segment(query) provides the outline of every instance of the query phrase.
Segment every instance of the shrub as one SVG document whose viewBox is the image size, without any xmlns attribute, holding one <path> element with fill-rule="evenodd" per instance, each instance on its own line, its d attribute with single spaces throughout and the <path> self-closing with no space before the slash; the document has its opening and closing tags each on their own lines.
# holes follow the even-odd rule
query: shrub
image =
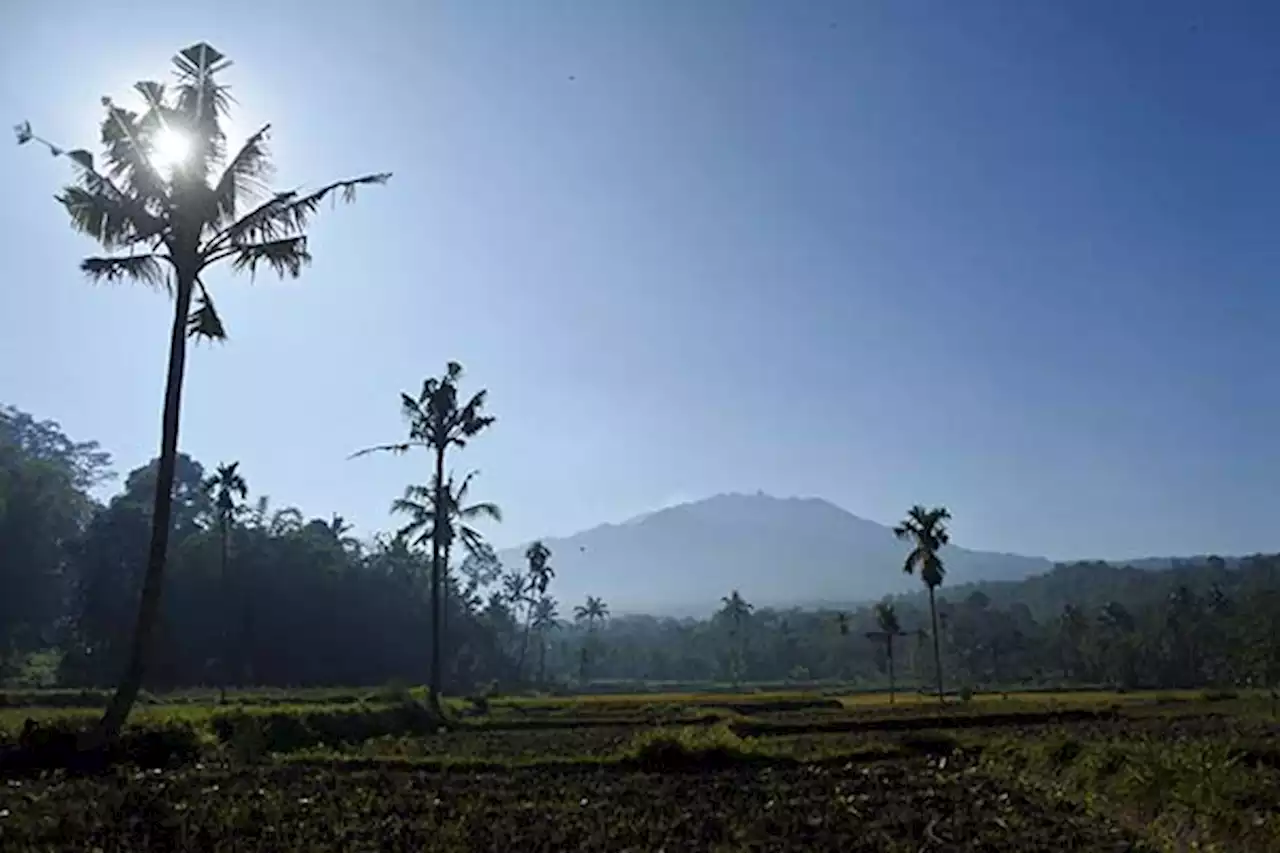
<svg viewBox="0 0 1280 853">
<path fill-rule="evenodd" d="M 740 737 L 724 724 L 711 726 L 662 727 L 643 731 L 632 738 L 625 751 L 623 758 L 641 768 L 654 772 L 675 772 L 720 767 L 754 757 L 751 742 Z"/>
</svg>

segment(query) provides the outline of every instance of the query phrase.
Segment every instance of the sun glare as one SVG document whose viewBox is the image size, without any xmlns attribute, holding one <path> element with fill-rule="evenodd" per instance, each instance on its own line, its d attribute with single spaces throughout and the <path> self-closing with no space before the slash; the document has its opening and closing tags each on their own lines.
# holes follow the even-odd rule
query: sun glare
<svg viewBox="0 0 1280 853">
<path fill-rule="evenodd" d="M 190 151 L 190 141 L 186 135 L 171 128 L 166 128 L 159 131 L 154 138 L 150 157 L 153 167 L 164 173 L 168 173 L 185 161 Z"/>
</svg>

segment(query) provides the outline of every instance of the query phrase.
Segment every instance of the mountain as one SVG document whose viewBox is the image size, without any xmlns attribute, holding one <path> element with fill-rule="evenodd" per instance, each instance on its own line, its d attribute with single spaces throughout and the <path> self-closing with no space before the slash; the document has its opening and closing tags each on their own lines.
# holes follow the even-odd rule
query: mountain
<svg viewBox="0 0 1280 853">
<path fill-rule="evenodd" d="M 542 540 L 553 551 L 551 562 L 557 573 L 552 587 L 565 615 L 589 594 L 603 597 L 614 613 L 694 614 L 709 612 L 734 588 L 756 606 L 812 605 L 821 602 L 861 602 L 916 589 L 920 581 L 901 572 L 908 546 L 896 540 L 890 528 L 859 517 L 825 500 L 814 498 L 777 498 L 760 494 L 726 494 L 662 509 L 619 524 L 605 524 L 565 538 Z M 949 545 L 942 554 L 948 571 L 944 586 L 980 580 L 1017 580 L 1052 569 L 1051 561 L 1041 558 L 973 551 Z M 524 566 L 523 546 L 500 552 L 502 562 L 508 567 Z"/>
</svg>

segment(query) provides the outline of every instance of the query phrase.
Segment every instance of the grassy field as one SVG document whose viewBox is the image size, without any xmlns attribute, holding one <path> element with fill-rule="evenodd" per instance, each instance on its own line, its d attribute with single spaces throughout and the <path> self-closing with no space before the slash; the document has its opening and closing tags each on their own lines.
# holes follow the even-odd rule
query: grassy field
<svg viewBox="0 0 1280 853">
<path fill-rule="evenodd" d="M 534 696 L 450 701 L 451 725 L 442 729 L 410 691 L 241 691 L 220 707 L 208 693 L 155 698 L 136 712 L 124 740 L 133 762 L 87 773 L 60 770 L 14 774 L 0 786 L 0 850 L 377 850 L 386 849 L 919 851 L 924 850 L 1280 850 L 1280 728 L 1267 695 L 1075 692 L 980 695 L 943 704 L 919 695 L 841 695 L 823 692 L 647 693 L 565 697 Z M 73 729 L 97 715 L 100 696 L 62 691 L 0 697 L 0 742 L 14 744 L 28 717 L 50 730 Z"/>
</svg>

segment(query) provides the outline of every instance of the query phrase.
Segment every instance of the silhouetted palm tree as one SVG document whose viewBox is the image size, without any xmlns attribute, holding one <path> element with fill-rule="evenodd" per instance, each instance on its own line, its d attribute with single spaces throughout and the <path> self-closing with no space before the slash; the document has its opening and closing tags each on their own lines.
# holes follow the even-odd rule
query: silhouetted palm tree
<svg viewBox="0 0 1280 853">
<path fill-rule="evenodd" d="M 605 621 L 609 614 L 608 607 L 602 599 L 594 596 L 588 596 L 584 605 L 574 607 L 574 620 L 579 623 L 585 622 L 587 626 L 588 636 L 580 651 L 579 680 L 585 682 L 590 658 L 589 645 L 596 643 L 596 625 Z"/>
<path fill-rule="evenodd" d="M 458 386 L 463 374 L 463 367 L 457 362 L 448 362 L 443 376 L 426 379 L 417 398 L 401 393 L 402 412 L 409 424 L 409 435 L 406 441 L 367 448 L 352 455 L 359 456 L 375 452 L 405 453 L 414 448 L 424 448 L 434 455 L 434 474 L 432 481 L 434 518 L 431 530 L 431 591 L 433 636 L 430 673 L 430 704 L 437 716 L 443 717 L 440 699 L 443 672 L 442 659 L 443 576 L 445 569 L 443 561 L 452 540 L 453 527 L 449 522 L 449 513 L 452 503 L 445 481 L 445 457 L 450 447 L 464 448 L 467 442 L 493 423 L 496 418 L 482 414 L 488 392 L 481 390 L 464 403 L 459 402 Z"/>
<path fill-rule="evenodd" d="M 227 627 L 230 615 L 232 597 L 229 570 L 229 540 L 231 528 L 242 507 L 240 502 L 247 498 L 247 483 L 238 470 L 238 461 L 218 466 L 214 475 L 206 479 L 203 485 L 206 491 L 212 496 L 219 532 L 221 578 L 224 612 L 222 634 L 222 655 L 219 690 L 220 702 L 225 703 L 227 683 L 230 679 L 230 633 Z"/>
<path fill-rule="evenodd" d="M 742 627 L 753 609 L 752 605 L 745 601 L 736 589 L 728 596 L 721 597 L 723 606 L 721 613 L 729 621 L 733 660 L 730 674 L 732 683 L 737 686 L 740 682 L 745 666 L 745 632 Z"/>
<path fill-rule="evenodd" d="M 906 518 L 894 528 L 894 535 L 901 540 L 909 541 L 914 545 L 904 562 L 903 571 L 908 574 L 918 573 L 928 590 L 933 631 L 933 642 L 938 696 L 940 701 L 944 700 L 943 681 L 935 590 L 941 584 L 945 575 L 945 568 L 939 554 L 940 549 L 951 541 L 945 524 L 951 517 L 949 511 L 944 507 L 929 509 L 916 505 L 910 509 Z"/>
<path fill-rule="evenodd" d="M 517 674 L 522 677 L 535 610 L 539 597 L 544 595 L 555 572 L 548 562 L 552 552 L 540 541 L 535 541 L 525 550 L 525 556 L 528 563 L 527 575 L 523 577 L 517 575 L 513 580 L 513 608 L 523 606 L 525 610 L 525 622 L 517 666 Z"/>
<path fill-rule="evenodd" d="M 875 610 L 879 630 L 867 632 L 866 637 L 875 640 L 881 640 L 885 642 L 890 685 L 890 704 L 894 704 L 896 696 L 896 686 L 894 640 L 900 636 L 905 636 L 901 629 L 894 605 L 888 601 L 877 603 Z"/>
<path fill-rule="evenodd" d="M 557 626 L 559 617 L 557 601 L 549 596 L 542 596 L 534 607 L 532 626 L 537 633 L 539 644 L 539 652 L 537 681 L 541 684 L 545 682 L 545 665 L 547 645 L 547 634 Z"/>
<path fill-rule="evenodd" d="M 265 182 L 271 171 L 267 147 L 269 125 L 256 132 L 228 159 L 223 121 L 231 99 L 218 79 L 232 63 L 208 44 L 200 43 L 182 50 L 174 59 L 176 82 L 172 87 L 148 80 L 134 85 L 143 103 L 139 113 L 103 97 L 106 114 L 100 129 L 105 151 L 101 169 L 86 149 L 66 151 L 37 136 L 26 121 L 17 127 L 18 144 L 36 142 L 73 162 L 78 177 L 58 197 L 76 229 L 96 239 L 110 255 L 83 259 L 81 269 L 93 281 L 130 280 L 168 290 L 175 297 L 162 420 L 162 435 L 146 569 L 127 667 L 95 733 L 99 741 L 116 737 L 140 690 L 160 606 L 170 530 L 187 337 L 223 340 L 227 336 L 207 286 L 207 270 L 226 260 L 234 271 L 253 272 L 265 265 L 281 276 L 297 277 L 310 259 L 304 228 L 326 199 L 335 196 L 350 200 L 359 186 L 385 183 L 390 175 L 382 173 L 332 183 L 312 192 L 268 192 Z"/>
</svg>

